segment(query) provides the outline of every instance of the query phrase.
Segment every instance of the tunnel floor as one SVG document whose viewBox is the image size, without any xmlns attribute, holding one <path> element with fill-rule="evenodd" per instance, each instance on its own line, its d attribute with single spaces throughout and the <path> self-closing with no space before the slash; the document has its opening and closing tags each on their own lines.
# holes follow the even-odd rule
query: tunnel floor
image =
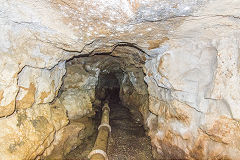
<svg viewBox="0 0 240 160">
<path fill-rule="evenodd" d="M 132 118 L 131 114 L 129 110 L 129 109 L 123 106 L 118 102 L 114 101 L 115 102 L 110 102 L 111 113 L 110 114 L 110 124 L 112 128 L 110 139 L 109 138 L 108 155 L 110 160 L 153 160 L 151 149 L 150 138 L 146 136 L 145 131 L 143 127 L 139 122 Z"/>
<path fill-rule="evenodd" d="M 131 113 L 128 108 L 122 105 L 119 99 L 110 99 L 109 106 L 111 110 L 110 115 L 111 134 L 109 140 L 108 149 L 108 153 L 107 153 L 109 160 L 153 160 L 151 149 L 151 145 L 150 138 L 146 136 L 145 131 L 143 125 L 138 122 L 140 121 L 133 119 Z M 87 160 L 87 156 L 90 151 L 94 145 L 95 140 L 97 135 L 97 132 L 91 136 L 87 138 L 83 144 L 75 149 L 65 156 L 64 160 Z"/>
</svg>

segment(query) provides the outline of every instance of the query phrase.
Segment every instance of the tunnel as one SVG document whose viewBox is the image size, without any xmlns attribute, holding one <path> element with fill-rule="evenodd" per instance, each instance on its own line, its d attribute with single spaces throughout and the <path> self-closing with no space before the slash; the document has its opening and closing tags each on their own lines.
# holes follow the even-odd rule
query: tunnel
<svg viewBox="0 0 240 160">
<path fill-rule="evenodd" d="M 97 156 L 105 160 L 212 160 L 239 160 L 240 154 L 240 65 L 239 61 L 240 49 L 240 0 L 20 0 L 1 0 L 0 7 L 0 160 L 95 160 Z"/>
<path fill-rule="evenodd" d="M 97 90 L 96 95 L 99 96 L 99 99 L 104 98 L 104 99 L 108 99 L 110 101 L 120 101 L 119 93 L 120 91 L 120 78 L 118 81 L 117 77 L 124 75 L 123 74 L 120 69 L 120 71 L 113 72 L 107 73 L 100 73 L 98 82 L 97 86 Z M 101 92 L 105 93 L 102 96 L 97 94 L 100 94 Z M 101 91 L 102 90 L 103 90 L 105 91 Z"/>
<path fill-rule="evenodd" d="M 108 101 L 110 112 L 109 116 L 111 129 L 111 135 L 108 141 L 107 153 L 108 159 L 153 159 L 152 154 L 150 138 L 147 135 L 147 127 L 144 123 L 144 119 L 148 113 L 148 96 L 147 85 L 144 81 L 145 74 L 142 67 L 141 56 L 142 52 L 134 48 L 124 50 L 132 57 L 132 59 L 121 54 L 123 47 L 116 48 L 116 55 L 110 55 L 100 54 L 87 57 L 77 57 L 72 59 L 67 62 L 67 72 L 64 78 L 61 90 L 58 96 L 62 100 L 63 104 L 68 105 L 67 110 L 69 117 L 72 117 L 72 124 L 76 121 L 81 122 L 84 118 L 86 124 L 86 117 L 88 117 L 88 123 L 93 125 L 86 126 L 90 131 L 85 133 L 85 142 L 64 156 L 64 159 L 87 159 L 87 154 L 81 154 L 77 157 L 78 153 L 89 153 L 93 147 L 98 132 L 97 127 L 100 125 L 103 105 L 106 100 Z M 89 100 L 90 106 L 86 106 L 86 102 L 82 101 L 81 97 L 72 98 L 71 94 L 85 94 L 84 98 L 92 96 Z M 76 101 L 76 106 L 69 104 L 69 101 Z M 85 115 L 80 115 L 76 113 L 85 113 Z M 81 107 L 77 102 L 81 102 Z M 69 96 L 69 100 L 65 98 Z M 79 110 L 75 112 L 74 110 Z"/>
</svg>

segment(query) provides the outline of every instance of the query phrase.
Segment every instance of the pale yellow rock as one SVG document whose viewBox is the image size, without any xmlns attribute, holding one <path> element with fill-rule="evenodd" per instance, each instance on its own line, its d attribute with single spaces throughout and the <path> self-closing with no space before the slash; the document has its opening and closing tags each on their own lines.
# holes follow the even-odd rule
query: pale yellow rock
<svg viewBox="0 0 240 160">
<path fill-rule="evenodd" d="M 238 57 L 238 50 L 239 42 L 236 36 L 239 35 L 239 26 L 237 9 L 234 7 L 240 3 L 236 1 L 220 1 L 212 1 L 193 15 L 186 18 L 184 22 L 180 25 L 163 45 L 168 46 L 166 50 L 146 64 L 146 69 L 147 75 L 145 79 L 148 85 L 150 104 L 149 108 L 157 116 L 158 122 L 158 130 L 151 126 L 150 133 L 155 149 L 155 156 L 163 159 L 172 157 L 192 159 L 213 159 L 217 156 L 220 159 L 237 159 L 240 155 L 240 149 L 234 145 L 239 144 L 239 130 L 237 126 L 240 114 L 238 105 L 239 89 Z M 149 127 L 157 122 L 153 121 Z"/>
<path fill-rule="evenodd" d="M 90 62 L 80 56 L 83 71 L 79 74 L 76 64 L 72 69 L 71 76 L 64 78 L 70 84 L 65 84 L 62 94 L 69 98 L 64 106 L 74 99 L 73 105 L 66 107 L 71 117 L 84 116 L 91 111 L 92 103 L 95 99 L 95 89 L 100 70 L 106 73 L 121 69 L 126 71 L 131 83 L 122 83 L 121 98 L 127 105 L 140 106 L 140 110 L 148 127 L 154 150 L 154 156 L 159 158 L 215 159 L 240 159 L 238 122 L 240 118 L 239 53 L 240 0 L 196 0 L 173 1 L 163 0 L 123 0 L 119 1 L 111 0 L 80 0 L 48 1 L 24 0 L 20 1 L 10 0 L 0 0 L 0 6 L 0 139 L 0 159 L 34 159 L 48 148 L 54 140 L 58 130 L 65 126 L 68 122 L 64 107 L 53 107 L 50 103 L 55 102 L 60 89 L 65 71 L 65 61 L 76 55 L 106 53 L 112 52 L 111 58 L 96 58 Z M 148 88 L 148 93 L 143 92 L 147 87 L 135 79 L 141 78 L 132 70 L 127 70 L 128 65 L 134 65 L 138 67 L 145 65 L 144 70 L 146 75 L 144 79 Z M 150 102 L 148 111 L 148 102 L 140 103 L 143 99 Z M 139 97 L 149 95 L 149 100 Z"/>
<path fill-rule="evenodd" d="M 11 117 L 5 118 L 0 120 L 1 127 L 5 128 L 0 134 L 0 151 L 2 159 L 33 159 L 40 154 L 44 152 L 45 148 L 49 146 L 55 138 L 55 133 L 69 122 L 66 116 L 66 111 L 61 104 L 57 102 L 52 105 L 44 104 L 46 105 L 36 105 L 29 109 L 23 110 L 10 116 Z"/>
<path fill-rule="evenodd" d="M 88 114 L 93 110 L 91 101 L 88 93 L 78 89 L 68 89 L 67 91 L 63 92 L 60 98 L 61 102 L 67 110 L 68 116 L 71 119 L 77 119 L 82 117 Z"/>
<path fill-rule="evenodd" d="M 46 159 L 52 160 L 50 159 L 63 159 L 64 156 L 72 150 L 72 148 L 75 148 L 82 143 L 82 140 L 80 140 L 79 136 L 81 136 L 81 131 L 82 133 L 85 131 L 83 131 L 85 127 L 84 124 L 80 123 L 74 123 L 76 124 L 71 124 L 59 130 L 55 136 L 55 139 L 52 145 L 47 149 L 43 155 L 43 156 L 47 155 L 47 156 Z M 49 156 L 48 156 L 49 154 L 51 155 Z"/>
</svg>

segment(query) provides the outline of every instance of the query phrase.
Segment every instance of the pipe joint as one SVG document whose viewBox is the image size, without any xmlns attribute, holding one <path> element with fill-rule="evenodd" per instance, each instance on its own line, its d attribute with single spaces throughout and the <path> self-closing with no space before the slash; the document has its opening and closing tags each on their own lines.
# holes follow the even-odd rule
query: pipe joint
<svg viewBox="0 0 240 160">
<path fill-rule="evenodd" d="M 108 105 L 104 105 L 102 108 L 102 112 L 103 111 L 106 109 L 108 109 L 110 113 L 110 107 Z"/>
<path fill-rule="evenodd" d="M 104 151 L 100 149 L 94 149 L 96 150 L 92 150 L 89 154 L 88 157 L 90 160 L 92 156 L 96 154 L 100 154 L 105 158 L 103 159 L 108 160 L 107 153 Z"/>
<path fill-rule="evenodd" d="M 106 123 L 103 123 L 99 125 L 98 129 L 99 131 L 101 127 L 107 127 L 109 129 L 109 133 L 111 133 L 111 126 L 110 125 Z"/>
</svg>

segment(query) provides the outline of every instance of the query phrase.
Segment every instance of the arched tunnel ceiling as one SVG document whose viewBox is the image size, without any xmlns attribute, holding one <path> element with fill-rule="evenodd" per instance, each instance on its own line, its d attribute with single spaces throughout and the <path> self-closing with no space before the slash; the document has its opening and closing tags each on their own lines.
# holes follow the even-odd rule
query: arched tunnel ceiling
<svg viewBox="0 0 240 160">
<path fill-rule="evenodd" d="M 147 58 L 145 57 L 147 57 L 146 53 L 138 49 L 128 46 L 118 46 L 108 55 L 111 56 L 107 58 L 107 60 L 102 63 L 101 62 L 100 68 L 106 69 L 112 66 L 116 66 L 117 64 L 121 67 L 119 68 L 123 68 L 130 65 L 134 65 L 137 67 L 143 67 L 144 64 Z"/>
<path fill-rule="evenodd" d="M 134 46 L 134 47 L 129 44 L 128 45 L 120 46 L 115 46 L 111 51 L 107 52 L 105 51 L 107 50 L 95 51 L 91 52 L 89 56 L 85 57 L 77 56 L 70 60 L 69 61 L 69 65 L 70 65 L 74 63 L 84 63 L 85 68 L 88 70 L 88 68 L 92 68 L 93 66 L 100 69 L 101 71 L 106 73 L 106 74 L 110 72 L 119 72 L 124 71 L 126 67 L 128 67 L 132 65 L 136 67 L 143 67 L 147 58 L 149 58 L 149 57 L 145 52 L 138 48 Z"/>
</svg>

